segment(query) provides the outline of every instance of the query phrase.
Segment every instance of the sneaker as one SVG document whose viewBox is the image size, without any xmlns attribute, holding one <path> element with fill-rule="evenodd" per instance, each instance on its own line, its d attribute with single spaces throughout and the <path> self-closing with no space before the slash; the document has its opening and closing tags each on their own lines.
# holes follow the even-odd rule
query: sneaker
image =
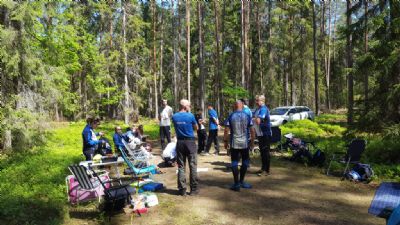
<svg viewBox="0 0 400 225">
<path fill-rule="evenodd" d="M 255 173 L 260 174 L 258 173 L 263 173 L 264 170 L 259 170 Z"/>
<path fill-rule="evenodd" d="M 259 176 L 267 176 L 270 174 L 266 171 L 262 171 L 256 174 Z"/>
<path fill-rule="evenodd" d="M 239 184 L 233 184 L 230 188 L 231 190 L 239 192 L 240 190 L 240 186 L 242 186 L 238 183 Z"/>
<path fill-rule="evenodd" d="M 205 156 L 209 156 L 210 154 L 208 152 L 204 152 L 199 155 Z"/>
<path fill-rule="evenodd" d="M 244 182 L 243 182 L 239 184 L 241 185 L 240 186 L 241 188 L 250 189 L 252 188 L 252 185 L 248 183 Z"/>
</svg>

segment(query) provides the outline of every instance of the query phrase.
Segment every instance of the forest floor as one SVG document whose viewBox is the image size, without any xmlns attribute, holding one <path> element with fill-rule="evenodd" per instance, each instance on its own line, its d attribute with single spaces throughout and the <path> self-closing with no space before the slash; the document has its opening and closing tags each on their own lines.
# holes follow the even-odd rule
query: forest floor
<svg viewBox="0 0 400 225">
<path fill-rule="evenodd" d="M 360 224 L 366 225 L 385 224 L 384 220 L 373 216 L 367 213 L 368 209 L 376 188 L 375 184 L 365 184 L 342 181 L 337 177 L 329 177 L 324 174 L 324 169 L 307 167 L 305 165 L 284 160 L 277 153 L 272 157 L 271 176 L 258 177 L 255 173 L 259 168 L 259 158 L 253 156 L 246 181 L 253 185 L 253 189 L 243 189 L 239 192 L 230 191 L 229 187 L 233 180 L 231 172 L 225 168 L 230 162 L 230 158 L 222 152 L 221 156 L 198 156 L 198 168 L 208 168 L 207 172 L 199 172 L 200 195 L 194 196 L 178 196 L 176 185 L 176 168 L 162 168 L 167 173 L 153 176 L 155 180 L 163 183 L 166 188 L 157 194 L 160 205 L 150 208 L 148 213 L 138 216 L 123 212 L 113 216 L 110 220 L 98 214 L 96 209 L 90 210 L 79 207 L 70 207 L 68 219 L 64 220 L 64 224 L 70 225 L 75 224 L 169 224 L 173 225 L 196 224 L 236 224 L 240 225 L 255 224 L 270 224 L 274 225 L 285 224 L 330 224 L 334 225 L 347 224 L 355 225 Z M 162 162 L 160 155 L 160 148 L 158 142 L 152 142 L 154 151 L 154 163 L 158 164 Z"/>
</svg>

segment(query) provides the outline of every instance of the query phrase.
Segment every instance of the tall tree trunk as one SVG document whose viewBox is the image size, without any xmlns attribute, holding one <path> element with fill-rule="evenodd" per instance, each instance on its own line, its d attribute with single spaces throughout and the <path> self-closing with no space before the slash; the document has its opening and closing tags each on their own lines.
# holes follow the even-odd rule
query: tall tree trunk
<svg viewBox="0 0 400 225">
<path fill-rule="evenodd" d="M 122 3 L 123 11 L 123 42 L 122 46 L 124 57 L 124 90 L 125 94 L 124 113 L 124 121 L 127 126 L 129 123 L 129 113 L 130 109 L 129 102 L 129 91 L 128 76 L 127 59 L 126 40 L 126 6 L 124 2 Z"/>
<path fill-rule="evenodd" d="M 314 79 L 315 97 L 315 111 L 316 115 L 319 115 L 319 95 L 318 76 L 318 71 L 317 52 L 316 33 L 316 19 L 315 4 L 314 0 L 312 0 L 313 26 L 313 51 L 314 69 Z"/>
<path fill-rule="evenodd" d="M 220 94 L 221 81 L 220 76 L 220 40 L 219 21 L 219 12 L 218 1 L 214 0 L 214 6 L 215 26 L 215 33 L 216 49 L 215 58 L 216 56 L 215 73 L 216 83 L 215 88 L 216 92 L 216 100 L 217 98 L 216 104 L 217 110 L 220 114 L 221 113 Z"/>
<path fill-rule="evenodd" d="M 349 70 L 347 79 L 348 91 L 348 108 L 347 121 L 349 125 L 353 124 L 353 106 L 354 102 L 353 89 L 353 73 L 351 70 L 353 66 L 352 47 L 352 35 L 350 31 L 349 30 L 352 23 L 351 12 L 351 4 L 352 6 L 351 0 L 346 0 L 347 4 L 346 11 L 347 16 L 346 17 L 346 26 L 348 30 L 346 36 L 346 55 L 347 67 Z"/>
<path fill-rule="evenodd" d="M 197 3 L 197 17 L 198 21 L 199 49 L 199 60 L 200 90 L 200 104 L 203 118 L 204 118 L 205 106 L 205 97 L 204 99 L 205 93 L 205 86 L 204 65 L 204 58 L 203 60 L 204 54 L 204 49 L 203 34 L 202 23 L 203 25 L 202 4 L 199 0 Z"/>
<path fill-rule="evenodd" d="M 153 0 L 151 1 L 152 5 L 152 14 L 153 18 L 152 22 L 153 26 L 153 62 L 152 62 L 154 85 L 155 109 L 154 118 L 158 119 L 158 113 L 159 115 L 158 108 L 159 103 L 158 100 L 157 79 L 156 60 L 157 60 L 156 55 L 156 5 L 155 0 Z"/>
<path fill-rule="evenodd" d="M 261 93 L 264 93 L 264 84 L 263 68 L 262 51 L 262 42 L 261 35 L 260 16 L 260 6 L 261 2 L 257 2 L 256 17 L 257 34 L 258 40 L 258 51 L 259 71 L 260 85 L 260 89 Z"/>
<path fill-rule="evenodd" d="M 289 76 L 290 90 L 290 105 L 294 105 L 294 90 L 293 86 L 294 80 L 294 41 L 294 32 L 293 34 L 294 28 L 294 22 L 293 17 L 291 14 L 289 17 L 289 23 L 290 29 L 289 27 L 290 33 L 290 44 L 289 42 L 290 51 L 289 72 L 290 72 Z"/>
<path fill-rule="evenodd" d="M 304 99 L 305 98 L 304 93 L 304 60 L 301 60 L 300 71 L 300 105 L 304 105 L 305 104 Z M 300 32 L 301 45 L 300 48 L 300 58 L 303 59 L 304 57 L 305 46 L 306 44 L 304 40 L 304 36 L 305 28 L 302 26 L 301 25 Z"/>
<path fill-rule="evenodd" d="M 245 14 L 245 0 L 241 1 L 241 66 L 242 64 L 241 71 L 241 84 L 244 89 L 245 87 L 245 62 L 246 64 L 245 57 Z"/>
<path fill-rule="evenodd" d="M 176 17 L 174 11 L 174 0 L 171 0 L 171 9 L 172 21 L 173 39 L 173 74 L 174 72 L 173 79 L 173 85 L 172 89 L 174 94 L 174 105 L 177 110 L 178 107 L 178 88 L 177 81 L 178 67 L 177 63 L 178 59 L 177 46 L 178 48 L 177 39 L 176 19 Z M 178 7 L 179 9 L 179 4 Z"/>
<path fill-rule="evenodd" d="M 188 90 L 187 94 L 187 98 L 190 102 L 191 97 L 191 93 L 190 86 L 191 85 L 190 80 L 190 58 L 191 60 L 190 53 L 190 1 L 186 1 L 186 39 L 187 57 L 187 86 Z"/>
<path fill-rule="evenodd" d="M 328 11 L 328 52 L 327 60 L 326 65 L 327 65 L 326 76 L 326 106 L 329 111 L 331 109 L 330 94 L 330 81 L 331 65 L 331 61 L 330 63 L 331 57 L 331 16 L 331 9 L 332 5 L 330 0 L 328 2 L 329 6 Z"/>
<path fill-rule="evenodd" d="M 289 86 L 288 87 L 289 79 L 289 74 L 288 63 L 287 59 L 284 59 L 284 75 L 283 79 L 284 87 L 284 102 L 285 106 L 288 106 L 289 104 L 288 92 Z"/>
<path fill-rule="evenodd" d="M 365 17 L 364 30 L 365 28 L 364 35 L 364 53 L 367 54 L 368 52 L 368 1 L 366 0 L 364 0 L 364 13 Z M 368 80 L 369 74 L 368 76 L 368 71 L 367 68 L 364 72 L 364 111 L 365 115 L 369 110 L 368 103 L 368 92 L 369 91 L 368 82 L 369 78 Z"/>
<path fill-rule="evenodd" d="M 334 1 L 335 6 L 334 11 L 333 28 L 332 35 L 331 33 L 332 39 L 332 54 L 333 52 L 332 59 L 332 65 L 335 65 L 336 56 L 335 51 L 336 53 L 336 41 L 335 43 L 336 37 L 336 28 L 337 22 L 336 24 L 337 12 L 337 1 Z M 335 67 L 333 66 L 331 70 L 331 74 L 334 75 L 335 71 L 334 70 Z"/>
<path fill-rule="evenodd" d="M 395 123 L 400 123 L 400 99 L 399 92 L 395 93 L 393 89 L 396 88 L 393 86 L 400 84 L 400 57 L 397 55 L 397 59 L 391 69 L 391 76 L 390 83 L 392 91 L 391 94 L 395 94 L 389 102 L 389 107 L 387 117 L 388 121 L 392 121 Z M 400 6 L 398 1 L 393 0 L 389 0 L 390 16 L 390 39 L 393 41 L 400 40 L 400 32 L 398 24 L 398 21 L 400 21 Z"/>
<path fill-rule="evenodd" d="M 161 100 L 163 98 L 162 93 L 163 95 L 163 60 L 164 36 L 164 30 L 163 25 L 164 27 L 163 20 L 164 20 L 163 15 L 163 7 L 161 7 L 161 16 L 160 20 L 161 25 L 160 30 L 160 63 L 159 86 L 159 90 L 160 98 Z"/>
</svg>

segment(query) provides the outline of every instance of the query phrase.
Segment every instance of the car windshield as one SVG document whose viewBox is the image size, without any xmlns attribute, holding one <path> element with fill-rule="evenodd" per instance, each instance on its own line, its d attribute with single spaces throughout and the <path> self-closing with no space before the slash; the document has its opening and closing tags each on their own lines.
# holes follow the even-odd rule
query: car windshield
<svg viewBox="0 0 400 225">
<path fill-rule="evenodd" d="M 283 115 L 290 109 L 288 108 L 276 108 L 272 110 L 271 109 L 270 115 Z"/>
</svg>

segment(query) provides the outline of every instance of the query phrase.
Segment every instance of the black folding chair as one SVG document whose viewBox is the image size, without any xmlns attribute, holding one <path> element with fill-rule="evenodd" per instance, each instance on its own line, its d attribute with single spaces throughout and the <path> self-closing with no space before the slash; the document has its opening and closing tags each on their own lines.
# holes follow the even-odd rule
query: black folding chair
<svg viewBox="0 0 400 225">
<path fill-rule="evenodd" d="M 366 141 L 362 139 L 353 139 L 349 145 L 347 145 L 347 151 L 346 153 L 342 152 L 337 152 L 333 153 L 332 157 L 327 170 L 327 175 L 329 175 L 330 169 L 333 161 L 336 161 L 345 164 L 345 168 L 343 172 L 343 178 L 349 169 L 349 165 L 359 163 L 362 155 L 366 147 Z"/>
</svg>

